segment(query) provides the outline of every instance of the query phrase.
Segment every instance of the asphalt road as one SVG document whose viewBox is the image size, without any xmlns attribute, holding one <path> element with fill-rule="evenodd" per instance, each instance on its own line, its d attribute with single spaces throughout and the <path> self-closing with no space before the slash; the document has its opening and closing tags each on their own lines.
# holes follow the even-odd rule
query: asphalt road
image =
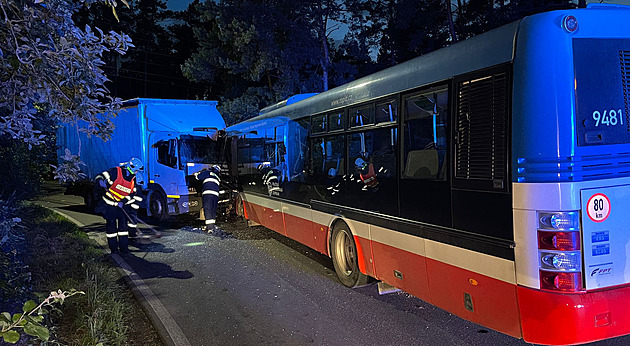
<svg viewBox="0 0 630 346">
<path fill-rule="evenodd" d="M 161 238 L 148 240 L 130 248 L 132 255 L 124 257 L 125 261 L 151 294 L 148 300 L 155 300 L 151 306 L 158 305 L 157 316 L 184 334 L 177 344 L 204 345 L 365 345 L 528 345 L 522 341 L 466 321 L 402 292 L 380 296 L 375 285 L 350 290 L 339 283 L 330 260 L 310 249 L 260 226 L 248 228 L 242 220 L 219 222 L 219 226 L 228 233 L 226 237 L 198 232 L 191 227 L 197 221 L 191 218 L 180 218 L 158 228 L 163 233 Z M 103 218 L 87 213 L 81 198 L 63 195 L 61 188 L 54 188 L 38 203 L 59 211 L 82 224 L 93 237 L 105 239 Z M 630 345 L 630 336 L 591 344 L 599 346 Z"/>
</svg>

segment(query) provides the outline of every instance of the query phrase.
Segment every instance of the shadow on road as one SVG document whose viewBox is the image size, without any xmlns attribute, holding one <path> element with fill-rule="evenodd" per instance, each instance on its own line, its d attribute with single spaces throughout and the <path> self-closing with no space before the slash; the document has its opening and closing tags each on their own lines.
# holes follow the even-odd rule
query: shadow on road
<svg viewBox="0 0 630 346">
<path fill-rule="evenodd" d="M 151 238 L 147 239 L 130 240 L 129 245 L 133 250 L 134 247 L 138 249 L 139 252 L 149 252 L 172 253 L 176 250 L 168 247 L 163 244 L 157 242 L 153 242 Z M 87 225 L 82 228 L 86 233 L 92 232 L 105 234 L 105 224 L 101 223 L 96 223 Z"/>
<path fill-rule="evenodd" d="M 189 270 L 179 271 L 173 270 L 169 265 L 158 262 L 151 262 L 141 257 L 136 256 L 133 252 L 123 257 L 127 263 L 131 266 L 141 279 L 160 278 L 189 279 L 194 276 Z"/>
</svg>

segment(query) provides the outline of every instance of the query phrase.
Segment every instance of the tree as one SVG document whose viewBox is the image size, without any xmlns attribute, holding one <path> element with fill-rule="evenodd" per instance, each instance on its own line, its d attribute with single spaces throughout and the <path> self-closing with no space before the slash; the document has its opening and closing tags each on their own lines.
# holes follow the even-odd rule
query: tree
<svg viewBox="0 0 630 346">
<path fill-rule="evenodd" d="M 311 33 L 320 46 L 321 50 L 319 61 L 321 69 L 322 91 L 329 90 L 329 78 L 331 67 L 331 51 L 330 38 L 333 32 L 339 29 L 340 23 L 343 19 L 345 9 L 342 2 L 338 0 L 309 0 L 301 2 L 303 5 L 302 9 L 304 19 L 308 22 L 311 29 Z"/>
<path fill-rule="evenodd" d="M 136 48 L 129 51 L 126 56 L 108 54 L 104 57 L 106 62 L 104 69 L 111 79 L 108 85 L 113 95 L 125 99 L 141 97 L 158 98 L 194 98 L 204 92 L 183 76 L 180 67 L 196 47 L 190 27 L 181 21 L 195 21 L 195 13 L 188 11 L 177 12 L 169 11 L 164 0 L 129 0 L 130 9 L 119 13 L 120 22 L 116 21 L 107 9 L 86 9 L 78 13 L 77 22 L 90 25 L 97 24 L 106 30 L 122 31 L 132 36 Z"/>
<path fill-rule="evenodd" d="M 294 94 L 321 90 L 321 81 L 316 72 L 320 65 L 318 45 L 312 35 L 305 16 L 296 15 L 294 2 L 287 0 L 242 0 L 236 1 L 207 2 L 199 5 L 202 22 L 193 28 L 200 47 L 182 67 L 185 76 L 194 81 L 204 83 L 212 94 L 222 95 L 222 112 L 228 123 L 255 115 L 260 108 Z M 235 106 L 244 104 L 238 98 L 243 98 L 252 103 L 247 107 Z M 237 109 L 241 111 L 249 110 L 247 114 L 233 112 Z"/>
<path fill-rule="evenodd" d="M 105 111 L 109 114 L 115 114 L 120 105 L 120 100 L 110 96 L 105 85 L 107 78 L 103 71 L 103 53 L 111 50 L 123 55 L 132 46 L 130 38 L 124 34 L 111 31 L 106 33 L 99 29 L 88 26 L 78 28 L 71 17 L 82 6 L 89 6 L 102 1 L 113 9 L 117 3 L 113 0 L 88 0 L 75 3 L 63 0 L 0 0 L 0 12 L 5 22 L 0 28 L 0 75 L 0 136 L 21 141 L 29 147 L 43 143 L 46 133 L 54 132 L 46 122 L 37 119 L 51 119 L 55 121 L 81 123 L 81 131 L 106 138 L 111 134 L 112 124 L 108 117 L 97 115 Z"/>
<path fill-rule="evenodd" d="M 423 1 L 405 0 L 380 1 L 376 0 L 350 0 L 347 5 L 352 17 L 351 29 L 355 34 L 359 42 L 364 41 L 369 45 L 370 49 L 377 52 L 377 63 L 382 67 L 391 66 L 445 46 L 449 42 L 448 19 L 447 9 L 440 0 Z"/>
<path fill-rule="evenodd" d="M 33 2 L 22 0 L 0 0 L 0 6 L 5 23 L 0 30 L 0 53 L 2 57 L 0 68 L 2 79 L 0 83 L 0 134 L 8 134 L 13 138 L 23 140 L 31 146 L 42 142 L 42 130 L 34 127 L 33 120 L 38 116 L 49 117 L 66 122 L 86 121 L 85 131 L 91 134 L 106 136 L 111 132 L 111 124 L 107 119 L 96 116 L 104 110 L 115 111 L 120 101 L 109 96 L 104 84 L 107 80 L 102 69 L 102 53 L 111 49 L 123 55 L 132 43 L 127 35 L 114 32 L 105 33 L 99 29 L 87 26 L 83 29 L 76 27 L 71 17 L 81 5 L 61 0 L 37 0 Z M 83 2 L 88 6 L 96 1 Z"/>
</svg>

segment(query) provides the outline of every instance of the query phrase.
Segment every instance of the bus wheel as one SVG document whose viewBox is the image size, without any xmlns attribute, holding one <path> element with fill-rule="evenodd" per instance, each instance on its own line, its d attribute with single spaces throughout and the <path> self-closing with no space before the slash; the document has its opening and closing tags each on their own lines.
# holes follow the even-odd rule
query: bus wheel
<svg viewBox="0 0 630 346">
<path fill-rule="evenodd" d="M 338 222 L 334 227 L 331 242 L 331 252 L 333 264 L 337 275 L 342 284 L 348 287 L 354 287 L 366 285 L 369 281 L 369 277 L 360 272 L 358 265 L 358 259 L 355 242 L 351 233 L 347 225 L 342 222 Z"/>
<path fill-rule="evenodd" d="M 167 220 L 169 215 L 168 212 L 168 208 L 166 200 L 164 196 L 160 192 L 154 191 L 150 194 L 149 205 L 149 210 L 153 219 L 157 221 L 163 221 Z"/>
<path fill-rule="evenodd" d="M 235 211 L 236 215 L 240 217 L 244 217 L 244 209 L 242 197 L 239 193 L 236 198 L 235 205 Z"/>
</svg>

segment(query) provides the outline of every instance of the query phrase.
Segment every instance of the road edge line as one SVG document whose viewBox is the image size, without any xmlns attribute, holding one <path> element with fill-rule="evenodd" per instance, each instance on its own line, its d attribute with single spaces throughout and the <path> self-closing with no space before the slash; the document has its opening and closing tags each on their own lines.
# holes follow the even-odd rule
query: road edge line
<svg viewBox="0 0 630 346">
<path fill-rule="evenodd" d="M 124 259 L 117 254 L 109 254 L 118 266 L 117 269 L 131 286 L 134 295 L 148 313 L 149 317 L 165 345 L 192 346 L 185 335 L 174 319 L 158 298 L 154 294 L 146 284 Z M 45 207 L 74 223 L 82 229 L 85 225 L 71 216 L 53 208 Z M 89 237 L 96 241 L 101 248 L 106 249 L 107 245 L 102 237 Z M 159 325 L 155 324 L 156 320 L 159 321 Z"/>
</svg>

